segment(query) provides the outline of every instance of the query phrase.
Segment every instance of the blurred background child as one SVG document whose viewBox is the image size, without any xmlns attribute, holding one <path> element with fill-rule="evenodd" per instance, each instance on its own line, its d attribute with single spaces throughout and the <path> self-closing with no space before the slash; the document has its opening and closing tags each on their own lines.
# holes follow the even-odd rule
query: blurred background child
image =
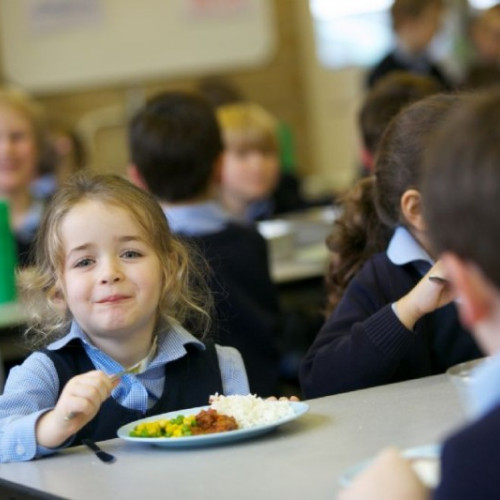
<svg viewBox="0 0 500 500">
<path fill-rule="evenodd" d="M 215 336 L 220 343 L 236 347 L 241 353 L 245 362 L 251 390 L 261 396 L 278 395 L 279 357 L 277 346 L 280 329 L 280 313 L 277 293 L 270 279 L 266 242 L 254 228 L 235 222 L 233 217 L 222 208 L 216 200 L 216 193 L 221 176 L 223 147 L 220 130 L 212 106 L 200 96 L 183 92 L 166 92 L 153 97 L 133 118 L 129 127 L 129 140 L 131 160 L 130 175 L 135 182 L 151 192 L 159 201 L 166 215 L 173 232 L 198 249 L 211 268 L 210 285 L 214 296 L 216 313 Z"/>
<path fill-rule="evenodd" d="M 47 134 L 50 146 L 50 157 L 51 161 L 43 168 L 39 175 L 32 184 L 32 193 L 39 198 L 50 198 L 63 183 L 68 180 L 71 176 L 85 167 L 87 162 L 87 153 L 83 141 L 74 128 L 70 126 L 63 120 L 59 118 L 49 117 L 47 129 Z"/>
<path fill-rule="evenodd" d="M 223 205 L 230 213 L 241 220 L 251 221 L 269 218 L 275 211 L 272 195 L 278 184 L 280 174 L 279 153 L 279 148 L 277 136 L 277 123 L 273 116 L 255 103 L 246 102 L 222 106 L 217 109 L 217 116 L 222 132 L 224 147 L 221 174 L 220 197 Z"/>
<path fill-rule="evenodd" d="M 30 262 L 30 254 L 32 243 L 44 209 L 44 202 L 33 195 L 31 188 L 33 182 L 39 174 L 43 162 L 47 161 L 49 148 L 45 118 L 42 109 L 28 96 L 17 89 L 3 88 L 0 92 L 0 196 L 8 201 L 11 219 L 11 225 L 17 246 L 19 265 L 24 266 Z"/>
<path fill-rule="evenodd" d="M 278 137 L 278 122 L 272 115 L 259 105 L 249 102 L 240 102 L 217 107 L 217 117 L 222 131 L 224 151 L 221 174 L 220 199 L 225 208 L 236 217 L 242 220 L 251 221 L 267 219 L 277 214 L 302 208 L 306 205 L 301 198 L 297 182 L 292 176 L 286 176 L 281 172 L 280 157 L 280 147 Z"/>
<path fill-rule="evenodd" d="M 453 365 L 479 356 L 480 352 L 468 333 L 459 324 L 451 292 L 428 280 L 426 275 L 439 269 L 440 265 L 429 242 L 422 213 L 421 195 L 419 190 L 422 158 L 427 144 L 434 129 L 461 100 L 455 96 L 437 95 L 423 99 L 403 110 L 390 124 L 380 144 L 376 162 L 376 203 L 378 215 L 394 232 L 386 251 L 373 255 L 350 281 L 342 297 L 316 338 L 303 361 L 300 376 L 302 389 L 307 397 L 316 397 L 440 373 Z"/>
<path fill-rule="evenodd" d="M 496 4 L 481 11 L 472 21 L 469 30 L 469 39 L 470 49 L 469 59 L 462 87 L 469 90 L 472 90 L 498 84 L 500 83 L 500 4 Z"/>
<path fill-rule="evenodd" d="M 429 45 L 440 28 L 444 10 L 444 0 L 395 0 L 391 8 L 391 15 L 393 28 L 396 39 L 396 47 L 375 66 L 370 72 L 368 78 L 369 87 L 373 87 L 376 82 L 383 76 L 393 71 L 401 70 L 423 75 L 427 75 L 437 79 L 445 89 L 451 87 L 449 79 L 438 65 L 433 62 L 428 53 Z"/>
<path fill-rule="evenodd" d="M 364 98 L 358 113 L 358 126 L 362 141 L 362 166 L 364 174 L 374 173 L 374 160 L 380 140 L 391 119 L 404 107 L 423 98 L 444 90 L 440 82 L 430 76 L 424 76 L 405 71 L 397 70 L 382 76 Z"/>
</svg>

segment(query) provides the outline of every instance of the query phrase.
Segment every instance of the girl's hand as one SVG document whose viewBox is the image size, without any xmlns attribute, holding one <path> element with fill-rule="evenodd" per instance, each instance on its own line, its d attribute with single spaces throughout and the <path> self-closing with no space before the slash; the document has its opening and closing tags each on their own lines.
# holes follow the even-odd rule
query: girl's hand
<svg viewBox="0 0 500 500">
<path fill-rule="evenodd" d="M 442 276 L 444 272 L 442 264 L 439 260 L 406 296 L 401 298 L 395 305 L 397 315 L 400 320 L 407 329 L 412 330 L 416 321 L 425 315 L 447 304 L 456 298 L 455 293 L 447 282 L 439 283 L 429 280 L 429 276 L 435 275 Z"/>
<path fill-rule="evenodd" d="M 76 376 L 69 380 L 64 388 L 54 409 L 44 414 L 37 423 L 36 432 L 37 441 L 40 445 L 50 448 L 58 447 L 90 421 L 98 412 L 102 404 L 110 395 L 112 390 L 119 381 L 114 381 L 102 371 L 92 371 Z M 71 414 L 71 419 L 64 418 Z"/>
</svg>

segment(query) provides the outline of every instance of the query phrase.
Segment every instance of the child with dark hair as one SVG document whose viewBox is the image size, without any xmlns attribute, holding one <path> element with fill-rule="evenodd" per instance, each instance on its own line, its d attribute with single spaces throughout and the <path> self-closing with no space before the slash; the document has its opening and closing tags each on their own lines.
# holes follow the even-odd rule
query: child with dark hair
<svg viewBox="0 0 500 500">
<path fill-rule="evenodd" d="M 271 281 L 268 266 L 266 242 L 255 229 L 234 222 L 215 200 L 215 193 L 220 177 L 222 146 L 221 135 L 213 107 L 200 96 L 183 92 L 165 92 L 151 99 L 132 119 L 129 129 L 131 160 L 130 174 L 135 183 L 150 191 L 159 201 L 166 215 L 173 232 L 199 249 L 212 270 L 210 284 L 214 296 L 216 313 L 216 338 L 220 343 L 236 347 L 242 354 L 247 370 L 251 391 L 262 396 L 277 395 L 279 359 L 276 343 L 278 335 L 280 314 L 277 293 Z"/>
<path fill-rule="evenodd" d="M 447 77 L 437 65 L 432 62 L 427 52 L 428 47 L 434 37 L 439 30 L 444 8 L 444 0 L 395 0 L 391 8 L 391 15 L 393 27 L 397 43 L 396 48 L 387 55 L 373 68 L 368 77 L 368 84 L 371 88 L 383 76 L 393 71 L 401 70 L 432 77 L 436 79 L 446 88 L 452 87 Z"/>
<path fill-rule="evenodd" d="M 358 113 L 358 123 L 361 134 L 363 149 L 362 159 L 364 169 L 369 173 L 373 172 L 375 155 L 381 138 L 391 119 L 404 107 L 423 98 L 437 93 L 443 90 L 443 86 L 436 79 L 431 77 L 398 70 L 390 73 L 382 77 L 367 94 Z"/>
<path fill-rule="evenodd" d="M 302 363 L 300 377 L 302 389 L 307 397 L 316 397 L 440 373 L 456 363 L 478 357 L 480 353 L 468 333 L 460 327 L 451 293 L 427 279 L 428 273 L 437 273 L 441 267 L 429 243 L 419 190 L 422 158 L 427 144 L 435 128 L 461 100 L 458 96 L 436 95 L 422 100 L 405 109 L 391 122 L 381 142 L 376 161 L 376 189 L 375 196 L 377 211 L 382 222 L 395 230 L 386 251 L 373 255 L 350 282 L 342 298 L 320 331 Z"/>
<path fill-rule="evenodd" d="M 494 500 L 500 498 L 500 483 L 498 479 L 498 464 L 500 460 L 500 394 L 498 382 L 500 370 L 500 269 L 498 263 L 498 250 L 500 243 L 500 220 L 496 209 L 500 193 L 500 91 L 496 89 L 474 97 L 450 115 L 437 132 L 427 152 L 423 188 L 424 214 L 428 222 L 429 236 L 435 251 L 440 254 L 443 267 L 442 272 L 451 285 L 441 285 L 452 289 L 460 299 L 457 305 L 463 324 L 469 328 L 485 353 L 491 356 L 489 361 L 478 367 L 472 376 L 469 397 L 475 420 L 445 440 L 441 453 L 440 480 L 433 493 L 423 485 L 408 462 L 393 448 L 387 450 L 338 497 L 344 500 L 424 500 L 467 500 L 471 499 Z"/>
</svg>

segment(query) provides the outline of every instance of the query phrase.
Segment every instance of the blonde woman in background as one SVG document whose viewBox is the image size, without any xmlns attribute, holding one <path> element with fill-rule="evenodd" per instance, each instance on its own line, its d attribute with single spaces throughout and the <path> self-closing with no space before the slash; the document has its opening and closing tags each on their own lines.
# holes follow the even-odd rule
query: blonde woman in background
<svg viewBox="0 0 500 500">
<path fill-rule="evenodd" d="M 2 88 L 0 92 L 0 197 L 6 199 L 9 205 L 11 225 L 17 245 L 19 265 L 24 266 L 29 262 L 30 247 L 39 224 L 44 207 L 44 202 L 34 197 L 31 191 L 31 184 L 37 176 L 41 167 L 42 162 L 48 158 L 48 144 L 45 125 L 44 115 L 41 108 L 29 97 L 18 89 Z"/>
</svg>

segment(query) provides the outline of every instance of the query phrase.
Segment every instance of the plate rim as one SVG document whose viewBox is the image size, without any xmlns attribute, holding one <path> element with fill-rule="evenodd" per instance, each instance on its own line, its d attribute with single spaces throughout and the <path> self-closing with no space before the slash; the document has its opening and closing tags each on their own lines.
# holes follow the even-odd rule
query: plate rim
<svg viewBox="0 0 500 500">
<path fill-rule="evenodd" d="M 194 436 L 187 436 L 175 438 L 159 438 L 137 437 L 128 436 L 129 429 L 140 423 L 157 420 L 164 418 L 173 418 L 178 415 L 182 414 L 186 415 L 195 414 L 201 410 L 210 408 L 210 405 L 204 405 L 190 408 L 175 410 L 147 417 L 142 418 L 121 426 L 117 431 L 117 437 L 130 442 L 150 444 L 165 447 L 202 446 L 200 445 L 228 441 L 235 441 L 258 434 L 262 434 L 272 430 L 279 426 L 294 420 L 298 418 L 309 411 L 310 407 L 307 403 L 300 401 L 289 401 L 294 411 L 294 415 L 290 415 L 272 423 L 259 425 L 254 427 L 219 433 L 213 433 Z"/>
</svg>

